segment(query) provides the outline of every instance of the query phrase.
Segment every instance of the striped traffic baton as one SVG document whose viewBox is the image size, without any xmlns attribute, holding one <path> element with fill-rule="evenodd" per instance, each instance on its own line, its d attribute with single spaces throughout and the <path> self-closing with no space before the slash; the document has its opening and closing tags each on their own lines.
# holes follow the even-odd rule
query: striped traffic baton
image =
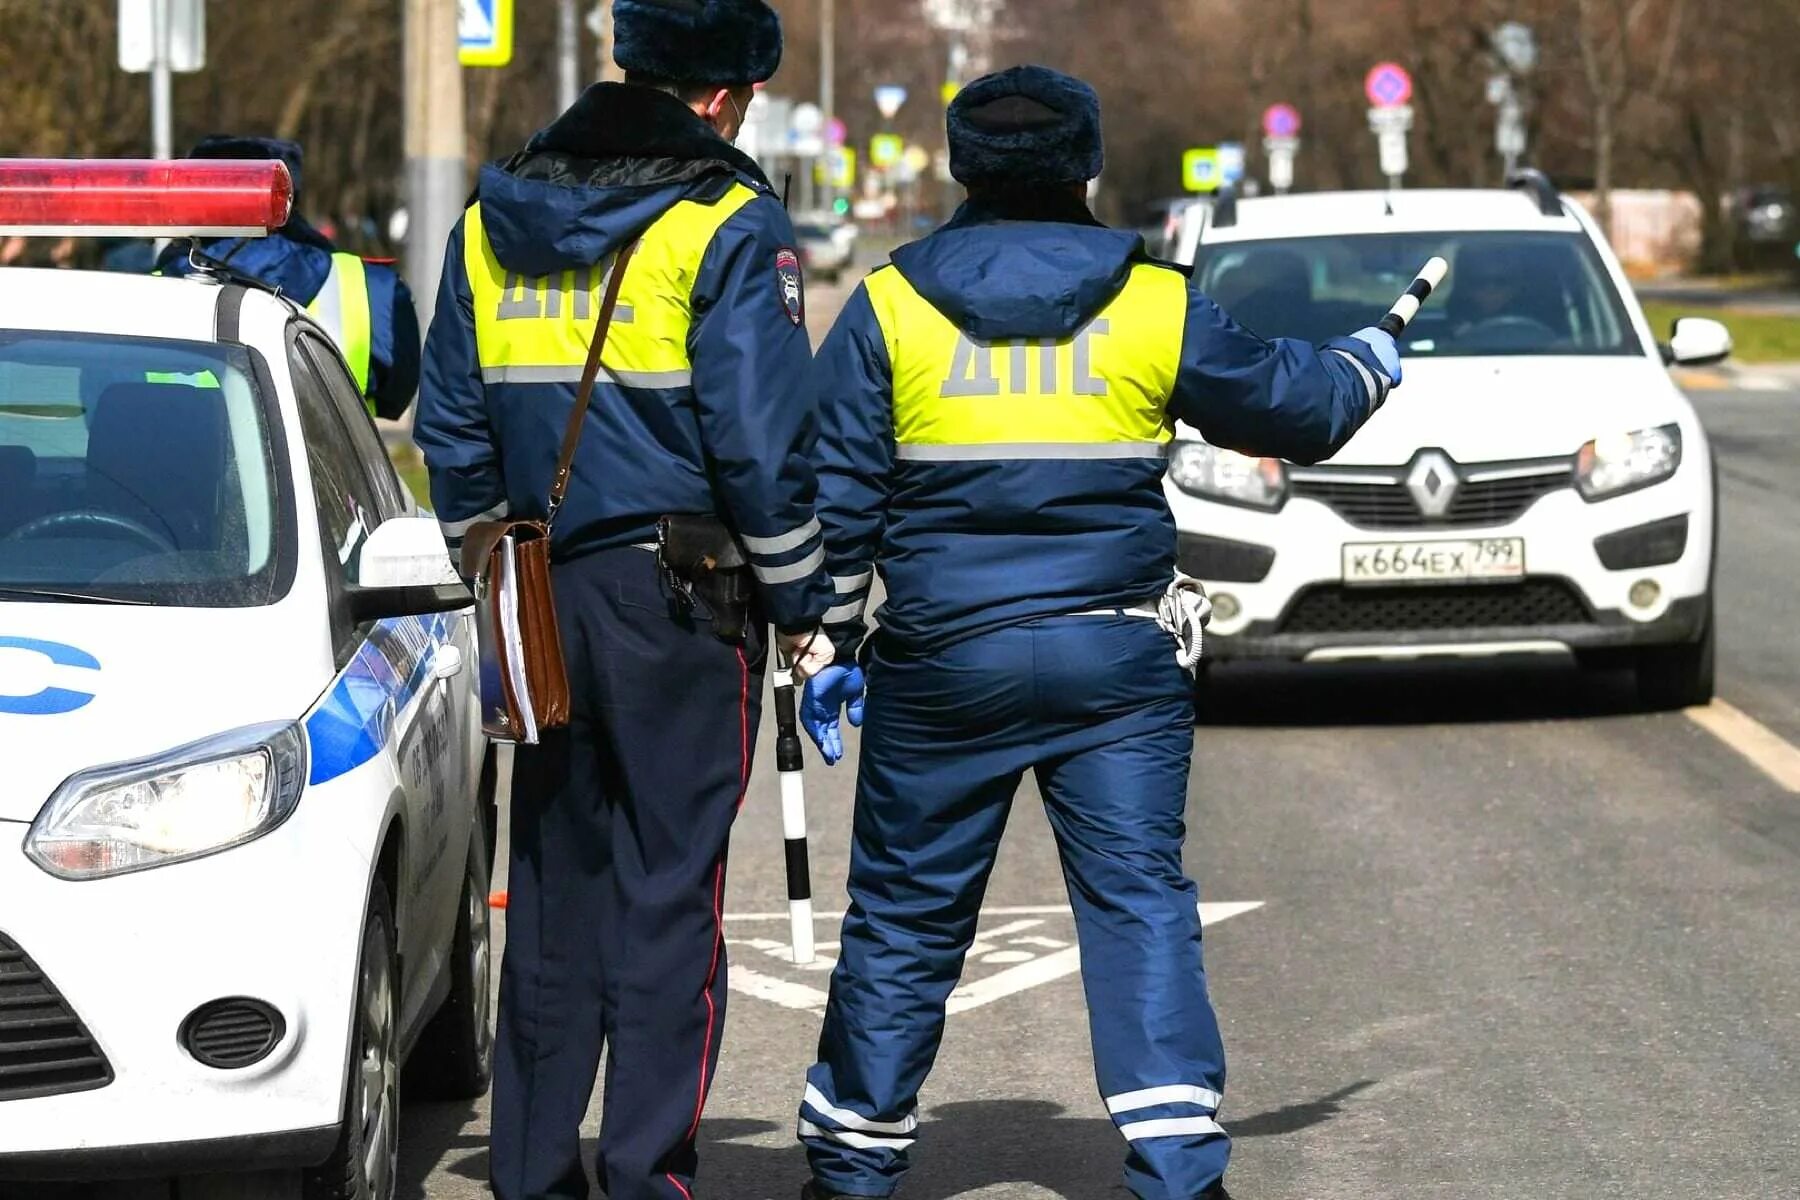
<svg viewBox="0 0 1800 1200">
<path fill-rule="evenodd" d="M 1441 285 L 1449 270 L 1449 263 L 1443 257 L 1433 257 L 1425 265 L 1387 315 L 1380 320 L 1377 327 L 1396 340 L 1400 338 L 1423 304 L 1437 287 Z"/>
<path fill-rule="evenodd" d="M 785 650 L 778 650 L 774 682 L 777 733 L 776 758 L 780 790 L 793 961 L 797 964 L 812 963 L 815 953 L 802 749 L 798 726 L 796 688 L 791 657 Z"/>
</svg>

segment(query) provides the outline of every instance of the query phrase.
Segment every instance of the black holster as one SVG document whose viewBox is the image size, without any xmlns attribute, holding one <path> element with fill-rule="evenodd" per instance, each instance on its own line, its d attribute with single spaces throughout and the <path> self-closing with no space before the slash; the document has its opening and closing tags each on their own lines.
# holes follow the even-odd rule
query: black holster
<svg viewBox="0 0 1800 1200">
<path fill-rule="evenodd" d="M 672 514 L 658 520 L 658 562 L 671 589 L 689 604 L 698 597 L 711 615 L 715 635 L 728 642 L 741 643 L 746 636 L 754 593 L 752 574 L 746 552 L 730 529 L 718 518 L 709 514 Z"/>
</svg>

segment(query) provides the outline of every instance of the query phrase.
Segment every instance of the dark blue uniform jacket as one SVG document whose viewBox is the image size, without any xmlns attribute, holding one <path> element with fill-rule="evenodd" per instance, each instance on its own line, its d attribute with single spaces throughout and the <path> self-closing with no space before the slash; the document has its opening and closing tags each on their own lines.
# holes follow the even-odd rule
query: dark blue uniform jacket
<svg viewBox="0 0 1800 1200">
<path fill-rule="evenodd" d="M 855 292 L 817 357 L 814 376 L 820 411 L 820 517 L 827 530 L 828 566 L 841 595 L 826 624 L 842 656 L 856 651 L 866 631 L 861 608 L 875 567 L 887 590 L 879 616 L 884 637 L 909 650 L 928 651 L 985 631 L 1050 615 L 1132 604 L 1159 594 L 1174 576 L 1175 527 L 1163 489 L 1162 458 L 923 461 L 896 451 L 893 378 L 887 341 L 866 283 Z M 1074 202 L 1024 214 L 966 205 L 947 227 L 894 253 L 892 266 L 921 297 L 978 343 L 1071 338 L 1119 295 L 1134 271 L 1148 263 L 1140 237 L 1100 226 Z M 1197 428 L 1214 445 L 1305 463 L 1326 459 L 1346 442 L 1384 397 L 1387 383 L 1372 352 L 1361 342 L 1343 338 L 1323 346 L 1257 337 L 1183 280 L 1167 292 L 1178 301 L 1156 319 L 1181 348 L 1167 415 Z"/>
<path fill-rule="evenodd" d="M 482 227 L 502 268 L 521 277 L 550 276 L 598 265 L 685 199 L 714 204 L 741 184 L 757 193 L 716 230 L 694 277 L 687 347 L 692 379 L 677 387 L 625 382 L 604 376 L 596 388 L 568 494 L 553 531 L 553 553 L 560 558 L 654 540 L 658 516 L 673 513 L 716 513 L 744 539 L 769 616 L 784 630 L 812 628 L 832 601 L 814 509 L 817 477 L 803 452 L 816 432 L 805 381 L 811 353 L 801 321 L 798 270 L 787 212 L 755 163 L 722 139 L 675 97 L 640 87 L 599 83 L 509 162 L 483 168 L 478 188 Z M 434 505 L 450 536 L 464 523 L 489 515 L 542 516 L 575 383 L 482 376 L 462 224 L 450 238 L 440 297 L 429 337 L 415 434 L 431 470 Z M 785 299 L 781 269 L 794 262 Z"/>
</svg>

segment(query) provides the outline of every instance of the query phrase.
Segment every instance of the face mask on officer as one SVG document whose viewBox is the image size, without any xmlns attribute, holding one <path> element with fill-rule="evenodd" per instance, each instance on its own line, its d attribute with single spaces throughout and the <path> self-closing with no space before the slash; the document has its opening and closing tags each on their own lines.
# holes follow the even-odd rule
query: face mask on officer
<svg viewBox="0 0 1800 1200">
<path fill-rule="evenodd" d="M 695 110 L 726 142 L 734 142 L 744 124 L 747 108 L 754 98 L 754 88 L 749 86 L 732 89 L 720 88 L 706 103 L 695 105 Z"/>
</svg>

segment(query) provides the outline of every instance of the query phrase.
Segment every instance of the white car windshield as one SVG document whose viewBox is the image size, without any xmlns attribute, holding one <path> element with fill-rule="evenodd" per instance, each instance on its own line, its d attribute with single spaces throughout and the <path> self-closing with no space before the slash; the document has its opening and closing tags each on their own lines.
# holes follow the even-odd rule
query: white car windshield
<svg viewBox="0 0 1800 1200">
<path fill-rule="evenodd" d="M 281 562 L 284 541 L 278 534 L 279 485 L 250 352 L 236 347 L 155 339 L 0 330 L 0 602 L 36 599 L 212 607 L 266 604 L 278 599 L 292 566 Z"/>
<path fill-rule="evenodd" d="M 1442 256 L 1452 264 L 1448 280 L 1408 329 L 1403 345 L 1407 355 L 1424 358 L 1511 355 L 1638 355 L 1643 352 L 1621 299 L 1589 241 L 1579 234 L 1488 231 L 1297 238 L 1202 245 L 1196 258 L 1195 277 L 1202 291 L 1240 322 L 1267 338 L 1286 337 L 1319 343 L 1377 322 L 1429 257 Z"/>
</svg>

